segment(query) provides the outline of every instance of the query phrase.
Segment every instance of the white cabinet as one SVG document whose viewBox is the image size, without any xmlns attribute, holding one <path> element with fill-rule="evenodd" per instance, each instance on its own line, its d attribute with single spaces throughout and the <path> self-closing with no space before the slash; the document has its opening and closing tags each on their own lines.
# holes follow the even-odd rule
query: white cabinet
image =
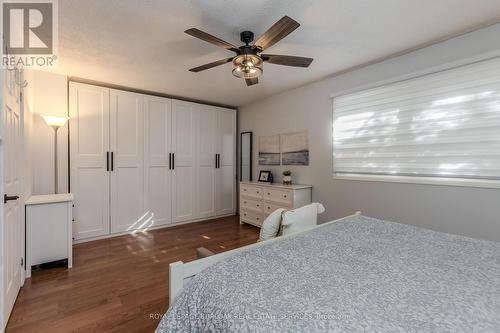
<svg viewBox="0 0 500 333">
<path fill-rule="evenodd" d="M 234 111 L 220 108 L 217 111 L 217 121 L 216 144 L 217 155 L 216 177 L 216 210 L 217 214 L 222 215 L 229 214 L 235 212 L 236 198 L 236 188 L 235 184 L 236 174 L 235 146 L 236 124 L 236 116 Z"/>
<path fill-rule="evenodd" d="M 173 188 L 172 197 L 172 218 L 173 222 L 180 222 L 190 220 L 196 218 L 195 201 L 195 196 L 196 186 L 195 182 L 196 170 L 195 160 L 196 156 L 196 139 L 197 129 L 196 122 L 197 110 L 194 103 L 173 100 L 172 105 L 172 156 Z"/>
<path fill-rule="evenodd" d="M 240 223 L 248 223 L 260 227 L 267 216 L 279 208 L 292 209 L 300 207 L 311 203 L 311 196 L 312 186 L 308 185 L 291 185 L 273 184 L 253 182 L 240 182 Z"/>
<path fill-rule="evenodd" d="M 144 166 L 144 194 L 145 218 L 149 221 L 148 225 L 153 226 L 166 225 L 172 223 L 172 180 L 171 163 L 172 141 L 171 129 L 172 127 L 172 103 L 171 99 L 149 96 L 145 96 L 144 108 L 145 112 L 144 125 L 145 123 Z"/>
<path fill-rule="evenodd" d="M 31 196 L 25 203 L 26 207 L 26 277 L 31 278 L 31 266 L 67 259 L 68 268 L 72 268 L 72 208 L 73 194 L 66 194 L 44 195 Z"/>
<path fill-rule="evenodd" d="M 197 174 L 196 189 L 197 213 L 199 218 L 211 217 L 216 215 L 216 152 L 217 117 L 218 113 L 214 107 L 208 106 L 201 106 L 198 115 L 199 128 L 197 140 L 198 153 L 197 154 Z"/>
<path fill-rule="evenodd" d="M 75 239 L 80 240 L 153 227 L 216 217 L 235 213 L 236 173 L 235 149 L 236 141 L 236 117 L 235 110 L 99 87 L 70 82 L 70 131 L 71 163 L 70 186 L 75 195 Z"/>
<path fill-rule="evenodd" d="M 73 229 L 75 239 L 81 239 L 95 237 L 109 234 L 110 230 L 109 215 L 109 174 L 106 161 L 107 154 L 110 150 L 109 133 L 109 89 L 90 85 L 70 83 L 70 102 L 70 186 L 75 198 L 74 214 L 76 222 Z"/>
<path fill-rule="evenodd" d="M 111 191 L 110 195 L 111 201 L 111 233 L 137 229 L 145 226 L 146 221 L 143 203 L 144 199 L 143 182 L 144 178 L 143 171 L 143 95 L 115 90 L 110 90 L 110 155 L 110 177 Z"/>
</svg>

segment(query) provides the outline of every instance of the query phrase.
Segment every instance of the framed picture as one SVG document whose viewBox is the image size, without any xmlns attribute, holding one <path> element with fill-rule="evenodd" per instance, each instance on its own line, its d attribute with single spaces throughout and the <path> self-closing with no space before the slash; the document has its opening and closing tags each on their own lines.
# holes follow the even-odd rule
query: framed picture
<svg viewBox="0 0 500 333">
<path fill-rule="evenodd" d="M 280 165 L 280 135 L 275 135 L 271 136 L 259 136 L 259 151 L 258 155 L 259 159 L 259 165 Z"/>
<path fill-rule="evenodd" d="M 280 141 L 282 165 L 301 165 L 305 166 L 309 165 L 308 133 L 306 130 L 301 132 L 289 133 L 280 135 Z"/>
<path fill-rule="evenodd" d="M 259 174 L 258 182 L 270 182 L 271 176 L 271 171 L 267 171 L 261 170 Z"/>
</svg>

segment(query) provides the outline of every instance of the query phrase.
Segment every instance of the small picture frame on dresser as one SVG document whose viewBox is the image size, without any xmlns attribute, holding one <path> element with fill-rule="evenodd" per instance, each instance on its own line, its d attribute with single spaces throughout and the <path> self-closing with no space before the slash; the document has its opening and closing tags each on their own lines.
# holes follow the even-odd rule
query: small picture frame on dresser
<svg viewBox="0 0 500 333">
<path fill-rule="evenodd" d="M 267 183 L 271 182 L 272 177 L 271 176 L 271 171 L 260 170 L 258 181 L 261 182 L 267 182 Z"/>
</svg>

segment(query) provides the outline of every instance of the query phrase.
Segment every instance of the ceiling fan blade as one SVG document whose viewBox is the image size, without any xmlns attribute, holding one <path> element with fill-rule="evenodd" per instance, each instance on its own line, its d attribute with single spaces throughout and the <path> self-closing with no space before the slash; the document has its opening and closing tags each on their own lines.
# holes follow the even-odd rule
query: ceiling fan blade
<svg viewBox="0 0 500 333">
<path fill-rule="evenodd" d="M 185 33 L 202 40 L 220 47 L 236 52 L 238 52 L 238 48 L 232 44 L 212 35 L 209 34 L 205 32 L 195 28 L 191 28 L 187 30 L 186 29 Z"/>
<path fill-rule="evenodd" d="M 245 79 L 247 86 L 249 86 L 253 85 L 258 84 L 258 78 L 253 78 L 251 79 Z"/>
<path fill-rule="evenodd" d="M 313 59 L 313 58 L 300 57 L 296 56 L 279 55 L 265 54 L 260 54 L 261 58 L 266 62 L 274 64 L 289 66 L 300 67 L 307 67 L 312 63 Z"/>
<path fill-rule="evenodd" d="M 223 59 L 210 63 L 206 64 L 193 68 L 189 69 L 189 71 L 194 72 L 198 72 L 212 68 L 232 61 L 233 58 L 232 57 L 230 58 Z"/>
<path fill-rule="evenodd" d="M 294 20 L 287 16 L 284 16 L 270 28 L 262 35 L 258 38 L 254 45 L 258 47 L 262 50 L 266 49 L 273 45 L 288 35 L 300 26 L 300 24 Z"/>
</svg>

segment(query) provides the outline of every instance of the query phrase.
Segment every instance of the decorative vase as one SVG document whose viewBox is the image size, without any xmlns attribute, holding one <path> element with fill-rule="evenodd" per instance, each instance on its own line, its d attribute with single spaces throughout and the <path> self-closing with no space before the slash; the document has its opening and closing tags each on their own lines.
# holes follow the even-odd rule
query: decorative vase
<svg viewBox="0 0 500 333">
<path fill-rule="evenodd" d="M 292 177 L 290 176 L 283 176 L 283 184 L 286 185 L 291 185 L 292 183 Z"/>
</svg>

